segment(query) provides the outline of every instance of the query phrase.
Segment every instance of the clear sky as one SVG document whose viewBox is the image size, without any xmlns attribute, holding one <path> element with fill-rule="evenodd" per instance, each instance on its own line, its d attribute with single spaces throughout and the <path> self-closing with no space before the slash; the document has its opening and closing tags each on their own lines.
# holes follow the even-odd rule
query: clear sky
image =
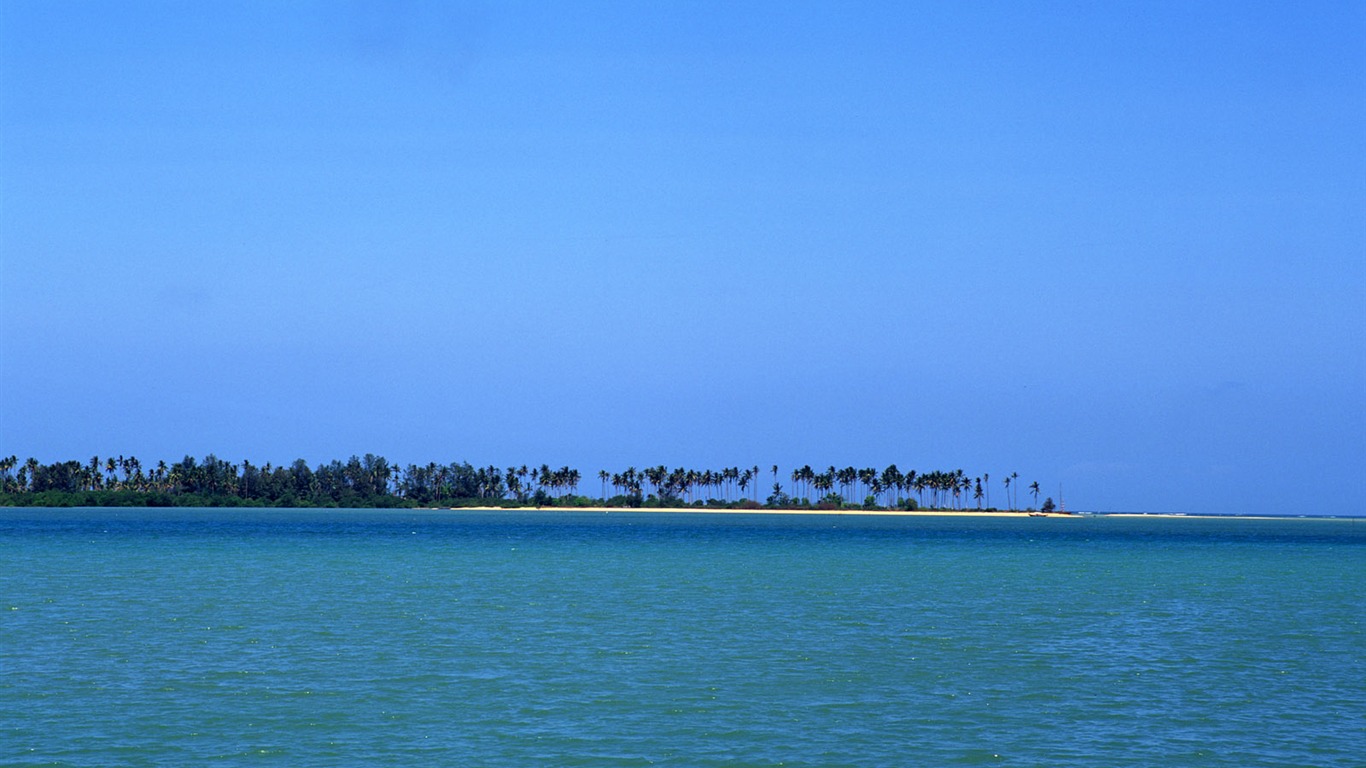
<svg viewBox="0 0 1366 768">
<path fill-rule="evenodd" d="M 1366 4 L 1358 2 L 488 2 L 6 2 L 0 3 L 0 452 L 51 461 L 121 454 L 172 461 L 186 454 L 312 463 L 374 451 L 400 463 L 568 464 L 590 475 L 629 466 L 881 466 L 991 474 L 995 501 L 1010 471 L 1083 510 L 1363 513 L 1366 490 Z"/>
</svg>

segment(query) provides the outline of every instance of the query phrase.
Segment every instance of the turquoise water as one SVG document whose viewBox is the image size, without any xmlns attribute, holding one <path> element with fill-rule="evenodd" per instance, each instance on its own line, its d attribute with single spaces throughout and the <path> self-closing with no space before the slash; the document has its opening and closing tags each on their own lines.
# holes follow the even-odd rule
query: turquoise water
<svg viewBox="0 0 1366 768">
<path fill-rule="evenodd" d="M 0 765 L 237 765 L 890 766 L 894 765 L 1137 766 L 1366 765 L 1366 520 L 977 519 L 558 513 L 470 513 L 0 509 Z"/>
</svg>

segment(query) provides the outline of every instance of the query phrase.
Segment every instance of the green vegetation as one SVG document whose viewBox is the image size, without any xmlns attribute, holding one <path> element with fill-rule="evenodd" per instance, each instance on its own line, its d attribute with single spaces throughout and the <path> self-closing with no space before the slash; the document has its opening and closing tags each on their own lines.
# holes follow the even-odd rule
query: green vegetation
<svg viewBox="0 0 1366 768">
<path fill-rule="evenodd" d="M 466 463 L 397 466 L 374 454 L 311 466 L 301 458 L 286 466 L 224 461 L 211 454 L 198 461 L 190 455 L 172 465 L 162 461 L 146 469 L 137 458 L 123 456 L 43 464 L 32 458 L 20 464 L 16 456 L 0 459 L 0 506 L 263 506 L 286 507 L 589 507 L 779 509 L 989 509 L 989 474 L 971 478 L 963 470 L 919 472 L 891 465 L 883 469 L 831 466 L 819 473 L 808 464 L 789 473 L 790 487 L 783 487 L 777 465 L 773 465 L 771 490 L 765 495 L 760 467 L 695 470 L 662 466 L 597 472 L 601 495 L 593 498 L 580 493 L 581 473 L 569 467 L 476 467 Z M 1004 480 L 1008 500 L 1016 473 L 1010 473 Z M 1037 503 L 1039 484 L 1028 486 Z"/>
</svg>

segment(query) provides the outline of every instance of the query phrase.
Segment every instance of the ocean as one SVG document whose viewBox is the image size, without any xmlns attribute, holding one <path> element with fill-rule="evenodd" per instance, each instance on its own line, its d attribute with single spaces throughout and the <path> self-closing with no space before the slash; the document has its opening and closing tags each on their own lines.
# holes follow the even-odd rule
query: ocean
<svg viewBox="0 0 1366 768">
<path fill-rule="evenodd" d="M 0 764 L 15 766 L 345 765 L 526 766 L 1366 766 L 1366 520 L 1087 517 L 1083 519 L 746 515 L 737 514 L 296 510 L 0 509 Z"/>
</svg>

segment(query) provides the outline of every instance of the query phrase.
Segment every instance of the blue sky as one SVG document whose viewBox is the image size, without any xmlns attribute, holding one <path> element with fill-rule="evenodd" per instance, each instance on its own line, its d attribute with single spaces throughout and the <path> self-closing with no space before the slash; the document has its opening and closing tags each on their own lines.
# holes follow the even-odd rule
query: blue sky
<svg viewBox="0 0 1366 768">
<path fill-rule="evenodd" d="M 399 462 L 564 463 L 587 472 L 636 466 L 885 465 L 1035 480 L 1074 509 L 1359 514 L 1366 467 L 1366 12 L 1362 3 L 511 3 L 10 2 L 0 3 L 0 452 L 48 461 L 118 454 L 322 461 L 375 451 Z"/>
</svg>

